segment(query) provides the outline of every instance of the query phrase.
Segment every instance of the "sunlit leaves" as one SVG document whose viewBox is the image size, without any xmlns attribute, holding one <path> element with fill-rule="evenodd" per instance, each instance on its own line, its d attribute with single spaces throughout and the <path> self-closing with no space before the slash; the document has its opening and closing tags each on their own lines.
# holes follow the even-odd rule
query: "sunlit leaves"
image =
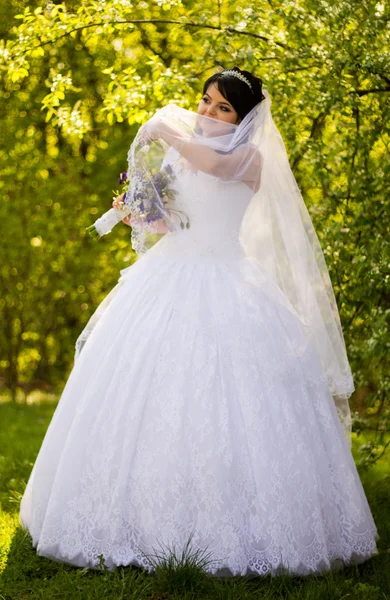
<svg viewBox="0 0 390 600">
<path fill-rule="evenodd" d="M 390 385 L 384 366 L 389 350 L 388 320 L 390 263 L 388 241 L 390 172 L 389 37 L 387 4 L 378 1 L 342 0 L 336 3 L 323 0 L 265 2 L 261 0 L 210 2 L 98 0 L 57 4 L 49 2 L 39 10 L 27 5 L 13 20 L 11 4 L 8 21 L 11 25 L 0 42 L 1 116 L 0 218 L 6 225 L 4 240 L 0 240 L 3 261 L 0 267 L 3 318 L 0 324 L 0 340 L 10 340 L 10 354 L 0 364 L 7 381 L 38 377 L 62 383 L 73 359 L 73 342 L 91 312 L 115 282 L 118 268 L 135 259 L 130 249 L 129 230 L 125 227 L 93 247 L 84 236 L 84 229 L 109 203 L 118 172 L 125 170 L 127 150 L 139 126 L 169 100 L 195 111 L 204 80 L 218 69 L 237 65 L 258 74 L 271 95 L 273 117 L 285 140 L 293 170 L 321 240 L 337 298 L 356 386 L 365 397 L 358 409 L 376 407 L 366 418 L 384 418 L 387 409 L 382 400 Z"/>
</svg>

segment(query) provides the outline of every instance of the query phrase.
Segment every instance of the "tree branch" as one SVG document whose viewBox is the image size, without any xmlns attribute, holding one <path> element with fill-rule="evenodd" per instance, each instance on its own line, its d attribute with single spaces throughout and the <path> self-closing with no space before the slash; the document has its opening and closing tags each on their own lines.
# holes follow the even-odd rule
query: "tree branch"
<svg viewBox="0 0 390 600">
<path fill-rule="evenodd" d="M 294 160 L 292 164 L 292 169 L 295 170 L 300 162 L 303 158 L 308 148 L 311 141 L 319 137 L 325 124 L 326 117 L 330 112 L 331 108 L 329 107 L 324 111 L 320 112 L 313 120 L 310 135 L 304 144 L 301 150 L 297 155 Z"/>
<path fill-rule="evenodd" d="M 139 30 L 141 34 L 141 41 L 142 45 L 149 49 L 152 53 L 159 57 L 165 66 L 166 67 L 170 66 L 162 54 L 153 48 L 147 37 L 146 33 L 142 27 L 140 25 Z"/>
<path fill-rule="evenodd" d="M 383 88 L 376 88 L 365 90 L 360 89 L 356 90 L 353 90 L 347 93 L 351 94 L 358 94 L 360 97 L 368 94 L 375 93 L 389 93 L 390 91 L 390 85 L 389 87 Z"/>
<path fill-rule="evenodd" d="M 56 38 L 41 43 L 28 49 L 29 50 L 44 46 L 48 44 L 53 44 L 62 39 L 70 35 L 74 32 L 80 31 L 87 28 L 103 26 L 109 24 L 159 24 L 176 24 L 186 27 L 205 28 L 225 32 L 248 36 L 268 42 L 272 42 L 276 45 L 281 47 L 287 50 L 287 46 L 281 42 L 272 40 L 262 35 L 253 32 L 241 31 L 229 26 L 224 27 L 190 21 L 186 21 L 165 19 L 127 19 L 129 20 L 110 21 L 87 24 L 70 30 L 61 35 Z"/>
</svg>

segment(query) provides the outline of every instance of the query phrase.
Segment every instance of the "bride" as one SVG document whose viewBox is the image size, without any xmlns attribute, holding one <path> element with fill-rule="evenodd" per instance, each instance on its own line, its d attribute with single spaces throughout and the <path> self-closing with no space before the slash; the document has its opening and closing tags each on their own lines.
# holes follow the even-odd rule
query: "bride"
<svg viewBox="0 0 390 600">
<path fill-rule="evenodd" d="M 205 569 L 216 576 L 320 573 L 363 561 L 376 553 L 377 530 L 350 450 L 350 416 L 348 399 L 354 388 L 335 299 L 319 242 L 288 162 L 285 146 L 270 113 L 271 100 L 260 79 L 236 67 L 213 75 L 205 82 L 197 113 L 169 103 L 141 127 L 129 151 L 129 190 L 114 202 L 118 218 L 131 225 L 131 240 L 139 260 L 121 272 L 121 279 L 97 309 L 77 341 L 76 360 L 36 460 L 21 503 L 20 521 L 29 532 L 39 555 L 80 566 L 94 568 L 102 555 L 110 570 L 119 565 L 136 565 L 152 571 L 151 557 L 162 546 L 182 551 L 191 535 L 194 550 L 205 550 L 212 559 Z"/>
</svg>

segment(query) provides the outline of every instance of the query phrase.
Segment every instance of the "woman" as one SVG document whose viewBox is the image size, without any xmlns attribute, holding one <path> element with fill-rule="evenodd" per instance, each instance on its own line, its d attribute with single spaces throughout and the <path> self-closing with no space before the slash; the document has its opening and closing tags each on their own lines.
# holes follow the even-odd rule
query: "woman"
<svg viewBox="0 0 390 600">
<path fill-rule="evenodd" d="M 353 385 L 334 296 L 319 243 L 288 164 L 285 148 L 270 113 L 270 99 L 259 78 L 236 67 L 209 77 L 196 114 L 171 104 L 158 111 L 139 131 L 129 151 L 130 186 L 125 198 L 131 210 L 125 221 L 132 226 L 132 245 L 142 257 L 124 271 L 118 284 L 98 308 L 77 342 L 77 358 L 34 466 L 21 505 L 21 521 L 29 530 L 40 555 L 79 566 L 94 567 L 102 554 L 108 567 L 134 564 L 153 571 L 149 558 L 162 546 L 182 551 L 191 536 L 194 550 L 205 550 L 212 559 L 205 569 L 218 576 L 290 573 L 300 575 L 336 569 L 344 564 L 359 563 L 376 553 L 377 531 L 350 450 L 350 417 L 348 401 Z M 155 167 L 158 154 L 163 156 L 159 170 Z"/>
</svg>

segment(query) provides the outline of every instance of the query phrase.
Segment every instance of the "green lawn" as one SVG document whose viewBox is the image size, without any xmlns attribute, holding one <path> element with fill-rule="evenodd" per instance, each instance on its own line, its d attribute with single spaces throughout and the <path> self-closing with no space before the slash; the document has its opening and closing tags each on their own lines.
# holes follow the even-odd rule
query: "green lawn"
<svg viewBox="0 0 390 600">
<path fill-rule="evenodd" d="M 379 554 L 360 566 L 350 567 L 340 572 L 328 574 L 321 577 L 264 577 L 247 580 L 243 577 L 221 580 L 211 578 L 187 557 L 175 564 L 169 561 L 153 574 L 147 574 L 136 568 L 119 568 L 114 572 L 79 569 L 38 557 L 31 546 L 31 540 L 18 526 L 18 510 L 20 498 L 45 432 L 55 408 L 53 399 L 43 399 L 31 405 L 0 402 L 0 600 L 48 599 L 53 600 L 151 599 L 156 600 L 247 600 L 261 599 L 278 600 L 284 599 L 315 600 L 376 600 L 390 598 L 390 513 L 389 506 L 390 492 L 389 453 L 377 464 L 360 474 L 380 535 L 378 544 Z"/>
</svg>

